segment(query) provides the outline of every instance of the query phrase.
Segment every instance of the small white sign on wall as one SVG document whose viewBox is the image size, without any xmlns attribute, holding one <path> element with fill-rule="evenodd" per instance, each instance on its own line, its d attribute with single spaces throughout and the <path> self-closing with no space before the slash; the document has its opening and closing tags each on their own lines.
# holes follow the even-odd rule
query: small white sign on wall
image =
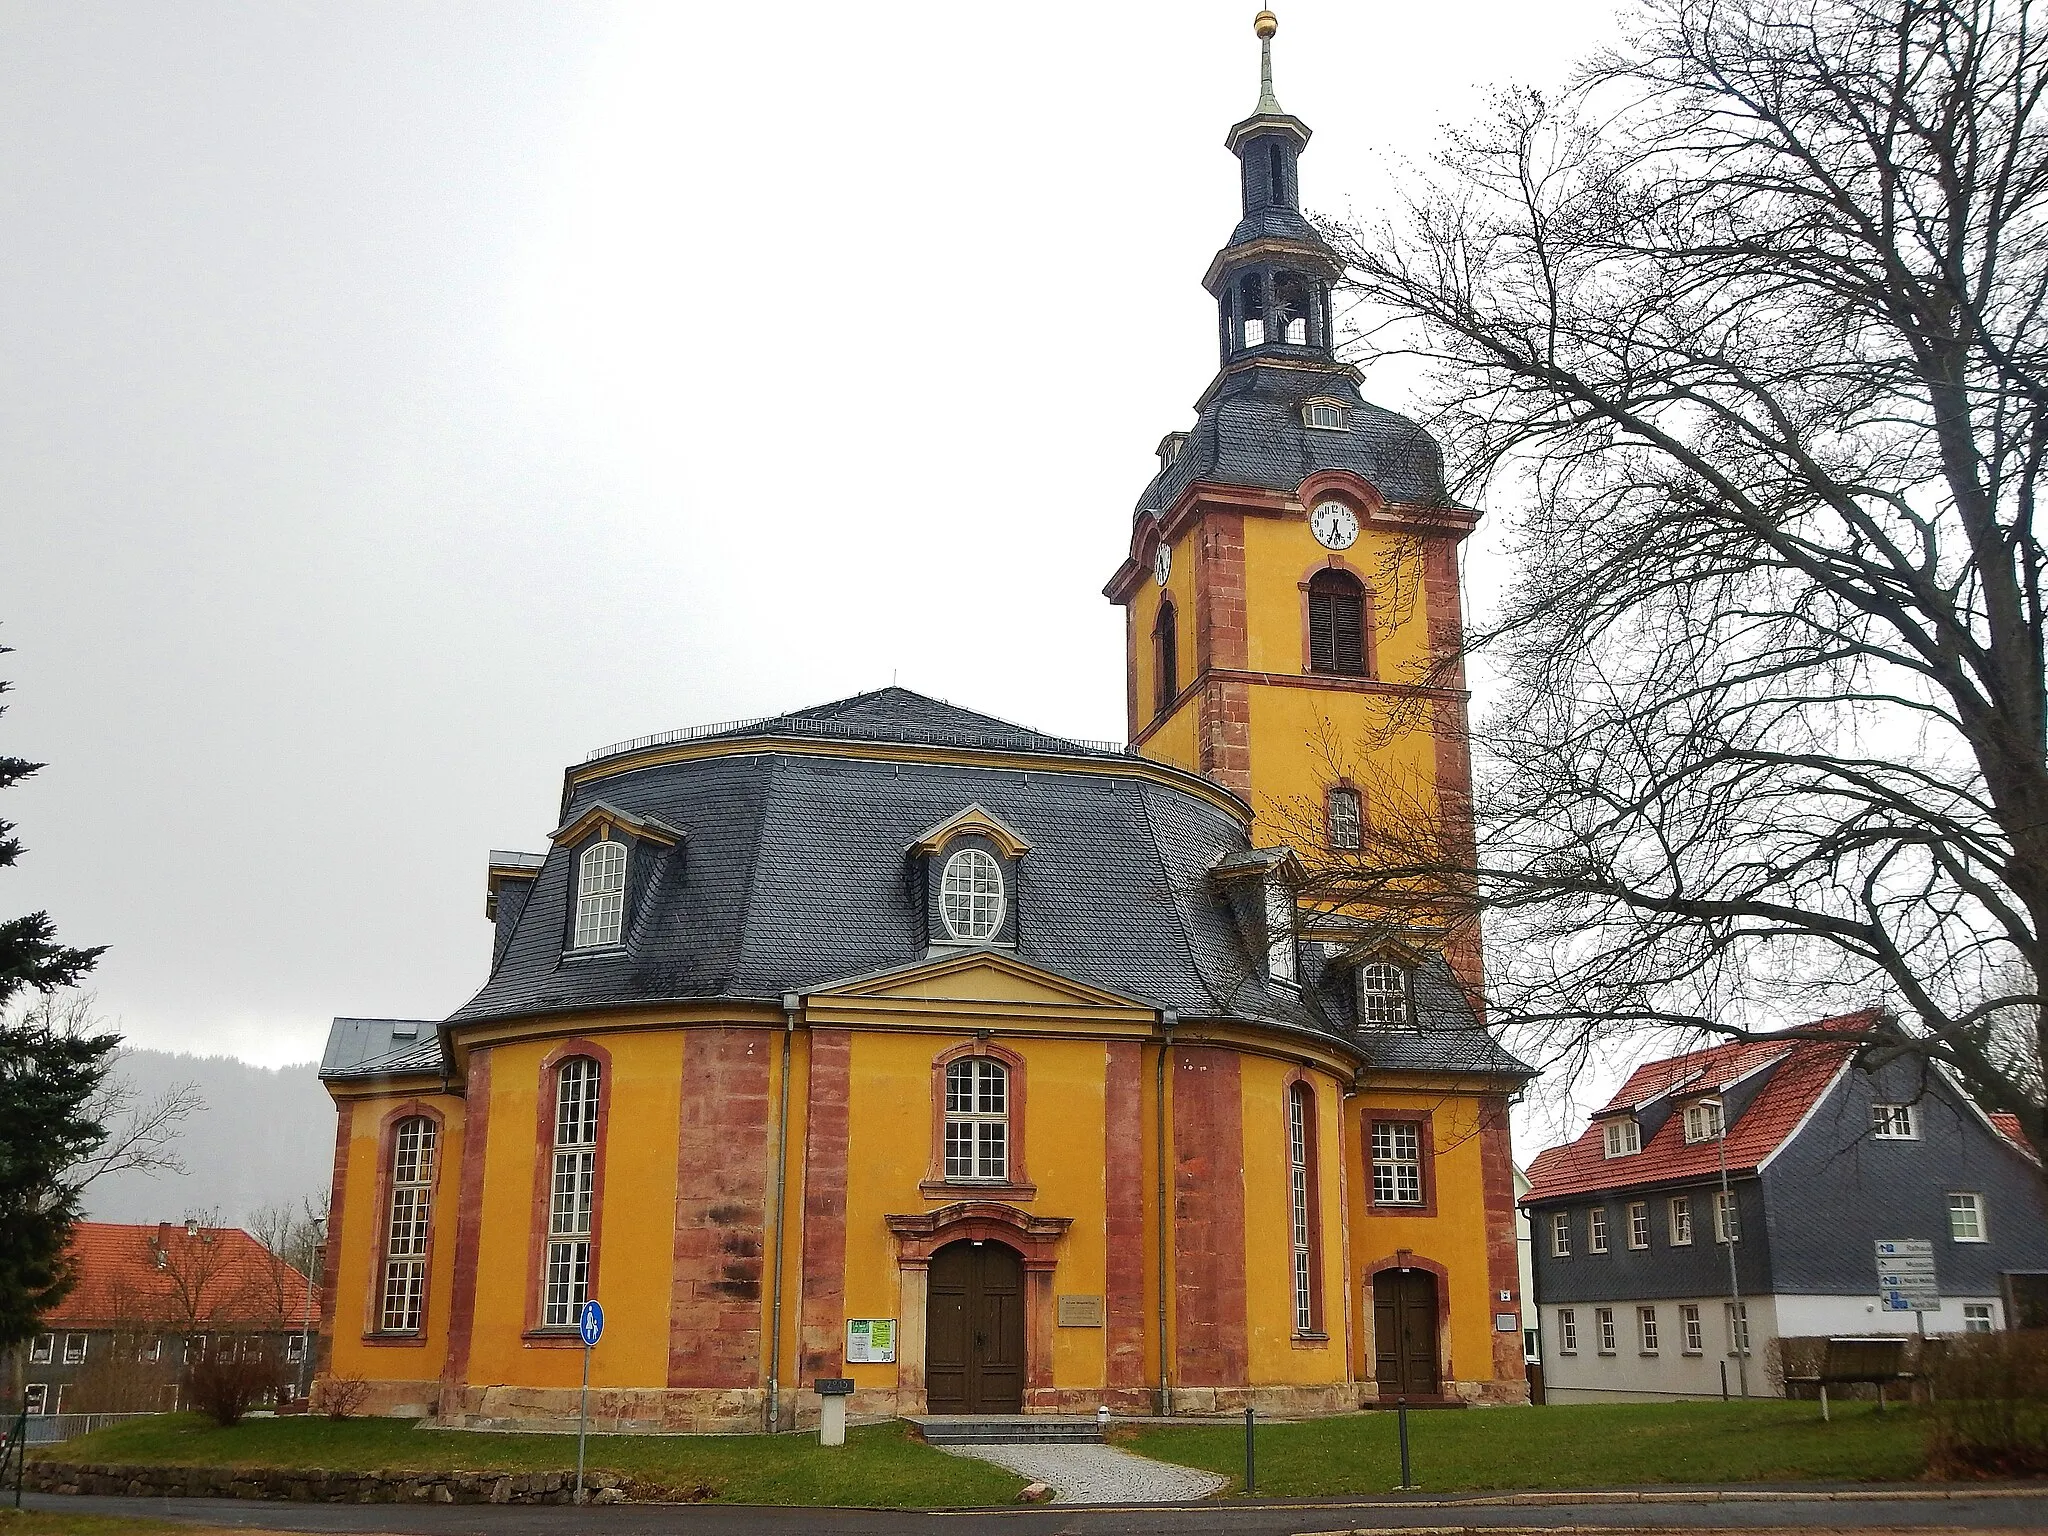
<svg viewBox="0 0 2048 1536">
<path fill-rule="evenodd" d="M 893 1363 L 896 1358 L 896 1323 L 894 1319 L 849 1319 L 847 1323 L 845 1360 L 848 1364 L 865 1363 Z"/>
</svg>

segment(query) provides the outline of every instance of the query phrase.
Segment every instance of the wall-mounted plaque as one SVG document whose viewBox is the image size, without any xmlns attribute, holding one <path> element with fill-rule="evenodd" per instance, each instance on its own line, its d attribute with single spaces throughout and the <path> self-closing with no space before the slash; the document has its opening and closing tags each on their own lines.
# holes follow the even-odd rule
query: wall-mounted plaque
<svg viewBox="0 0 2048 1536">
<path fill-rule="evenodd" d="M 895 1361 L 895 1319 L 848 1319 L 847 1324 L 847 1342 L 845 1358 L 848 1363 L 890 1363 Z"/>
<path fill-rule="evenodd" d="M 1057 1324 L 1062 1327 L 1104 1327 L 1104 1303 L 1101 1295 L 1062 1295 L 1057 1296 Z"/>
</svg>

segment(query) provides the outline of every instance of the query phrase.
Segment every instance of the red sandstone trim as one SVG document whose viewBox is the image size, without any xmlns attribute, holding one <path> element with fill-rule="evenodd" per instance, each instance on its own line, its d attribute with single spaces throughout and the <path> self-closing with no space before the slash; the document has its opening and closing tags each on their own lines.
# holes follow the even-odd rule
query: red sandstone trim
<svg viewBox="0 0 2048 1536">
<path fill-rule="evenodd" d="M 1404 1248 L 1369 1263 L 1362 1272 L 1366 1299 L 1366 1317 L 1372 1320 L 1376 1307 L 1372 1278 L 1387 1270 L 1410 1269 L 1427 1271 L 1436 1279 L 1439 1392 L 1447 1397 L 1455 1378 L 1451 1329 L 1450 1274 L 1445 1265 Z M 1368 1326 L 1366 1357 L 1368 1373 L 1377 1382 L 1377 1342 L 1372 1324 Z"/>
<path fill-rule="evenodd" d="M 797 1376 L 800 1381 L 842 1375 L 844 1287 L 848 1169 L 851 1032 L 845 1029 L 812 1029 L 806 1130 L 802 1292 Z"/>
<path fill-rule="evenodd" d="M 471 1351 L 482 1222 L 483 1187 L 489 1123 L 492 1054 L 490 1047 L 477 1047 L 469 1053 L 464 1092 L 464 1142 L 458 1198 L 456 1241 L 449 1309 L 449 1329 L 442 1379 L 441 1417 L 459 1413 L 462 1389 L 466 1386 Z"/>
<path fill-rule="evenodd" d="M 757 1028 L 721 1027 L 689 1031 L 683 1054 L 667 1382 L 671 1388 L 735 1388 L 755 1385 L 764 1375 L 762 1304 L 769 1168 L 770 1060 L 776 1045 L 775 1031 Z"/>
<path fill-rule="evenodd" d="M 959 1200 L 970 1199 L 1034 1200 L 1038 1190 L 1026 1173 L 1026 1112 L 1028 1079 L 1026 1058 L 991 1041 L 971 1040 L 941 1052 L 933 1058 L 931 1082 L 932 1131 L 927 1173 L 919 1189 L 927 1198 Z M 1007 1179 L 998 1182 L 947 1179 L 944 1163 L 945 1094 L 947 1068 L 954 1060 L 982 1056 L 1002 1063 L 1007 1070 L 1008 1138 L 1006 1152 Z"/>
<path fill-rule="evenodd" d="M 1455 540 L 1439 537 L 1424 541 L 1423 582 L 1433 680 L 1447 687 L 1451 696 L 1438 700 L 1434 712 L 1434 770 L 1438 807 L 1452 855 L 1467 869 L 1475 869 L 1477 856 L 1467 707 L 1464 690 L 1462 597 Z M 1462 914 L 1445 949 L 1446 959 L 1483 1024 L 1485 1019 L 1481 938 L 1477 915 Z"/>
<path fill-rule="evenodd" d="M 1189 545 L 1197 554 L 1191 603 L 1194 610 L 1195 670 L 1197 676 L 1214 668 L 1245 667 L 1248 657 L 1247 581 L 1243 518 L 1239 513 L 1217 511 L 1205 519 L 1198 538 Z"/>
<path fill-rule="evenodd" d="M 1479 1141 L 1489 1280 L 1489 1327 L 1492 1331 L 1493 1374 L 1497 1381 L 1526 1385 L 1527 1375 L 1520 1327 L 1511 1334 L 1493 1328 L 1492 1312 L 1520 1311 L 1518 1246 L 1516 1232 L 1508 1102 L 1504 1094 L 1488 1094 L 1481 1097 Z M 1512 1300 L 1499 1300 L 1504 1293 Z"/>
<path fill-rule="evenodd" d="M 1174 1075 L 1174 1126 L 1176 1387 L 1241 1386 L 1248 1370 L 1243 1135 L 1239 1056 L 1225 1047 L 1182 1046 Z"/>
<path fill-rule="evenodd" d="M 320 1291 L 321 1316 L 314 1374 L 324 1375 L 332 1372 L 332 1348 L 336 1330 L 341 1246 L 346 1205 L 347 1176 L 352 1143 L 353 1100 L 341 1100 L 337 1105 L 336 1141 L 331 1176 L 329 1213 Z"/>
<path fill-rule="evenodd" d="M 530 1216 L 524 1340 L 529 1347 L 583 1347 L 574 1329 L 542 1328 L 541 1322 L 550 1211 L 550 1191 L 559 1069 L 569 1058 L 590 1057 L 600 1066 L 599 1112 L 593 1176 L 593 1206 L 587 1295 L 598 1297 L 609 1120 L 616 1086 L 611 1055 L 601 1044 L 578 1036 L 560 1044 L 541 1062 L 536 1110 L 535 1157 Z"/>
<path fill-rule="evenodd" d="M 364 1321 L 363 1342 L 418 1347 L 424 1346 L 433 1300 L 432 1286 L 433 1258 L 440 1225 L 440 1191 L 446 1146 L 446 1121 L 443 1112 L 412 1097 L 389 1111 L 379 1121 L 376 1190 L 377 1225 L 373 1230 L 373 1248 Z M 436 1131 L 423 1290 L 420 1327 L 416 1330 L 386 1330 L 382 1328 L 383 1285 L 388 1254 L 392 1174 L 397 1127 L 403 1120 L 421 1117 L 434 1123 Z"/>
<path fill-rule="evenodd" d="M 1433 1110 L 1383 1110 L 1368 1108 L 1361 1114 L 1362 1152 L 1367 1181 L 1367 1205 L 1369 1213 L 1376 1217 L 1436 1217 L 1437 1211 Z M 1421 1204 L 1383 1203 L 1374 1198 L 1372 1177 L 1373 1161 L 1373 1127 L 1380 1123 L 1411 1123 L 1419 1126 L 1418 1143 L 1423 1200 Z"/>
<path fill-rule="evenodd" d="M 1138 1042 L 1118 1041 L 1106 1046 L 1105 1089 L 1106 1268 L 1105 1283 L 1105 1380 L 1114 1388 L 1143 1388 L 1146 1383 L 1145 1356 L 1146 1329 L 1145 1215 L 1142 1047 Z"/>
</svg>

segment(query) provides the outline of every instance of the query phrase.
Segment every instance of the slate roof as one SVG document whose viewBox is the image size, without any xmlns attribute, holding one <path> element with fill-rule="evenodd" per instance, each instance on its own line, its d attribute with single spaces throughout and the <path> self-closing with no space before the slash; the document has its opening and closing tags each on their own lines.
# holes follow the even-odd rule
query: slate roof
<svg viewBox="0 0 2048 1536">
<path fill-rule="evenodd" d="M 290 1330 L 319 1319 L 307 1307 L 307 1278 L 240 1228 L 203 1228 L 193 1237 L 182 1223 L 128 1224 L 81 1222 L 75 1226 L 67 1255 L 78 1267 L 78 1281 L 70 1293 L 44 1319 L 45 1328 L 86 1328 L 134 1323 L 176 1323 L 192 1321 L 211 1328 L 229 1324 Z M 179 1296 L 180 1282 L 196 1295 L 196 1303 Z M 161 1248 L 167 1263 L 159 1269 L 153 1256 Z"/>
<path fill-rule="evenodd" d="M 1576 1141 L 1540 1152 L 1529 1167 L 1530 1191 L 1523 1203 L 1532 1204 L 1574 1195 L 1718 1175 L 1721 1153 L 1716 1141 L 1685 1144 L 1682 1115 L 1673 1113 L 1645 1138 L 1640 1153 L 1606 1159 L 1601 1117 L 1639 1110 L 1671 1095 L 1681 1099 L 1731 1089 L 1759 1073 L 1765 1076 L 1753 1099 L 1737 1108 L 1726 1135 L 1726 1160 L 1730 1175 L 1752 1173 L 1790 1138 L 1855 1051 L 1854 1039 L 1763 1039 L 1725 1044 L 1645 1064 L 1637 1069 Z M 1879 1016 L 1872 1010 L 1801 1027 L 1866 1030 Z"/>
<path fill-rule="evenodd" d="M 629 816 L 657 820 L 681 834 L 674 848 L 641 847 L 651 867 L 617 950 L 568 953 L 573 847 L 549 850 L 484 986 L 443 1025 L 605 1006 L 718 999 L 774 1000 L 931 958 L 922 895 L 907 850 L 922 833 L 970 805 L 980 805 L 1029 844 L 1014 890 L 1018 960 L 1193 1019 L 1236 1019 L 1335 1037 L 1381 1069 L 1530 1075 L 1482 1029 L 1440 960 L 1417 975 L 1413 1029 L 1357 1031 L 1352 990 L 1318 941 L 1304 943 L 1301 989 L 1266 981 L 1212 871 L 1249 853 L 1246 821 L 1203 795 L 1127 771 L 1131 760 L 893 688 L 694 740 L 728 740 L 730 751 L 617 770 L 571 790 L 562 817 L 570 822 L 600 800 Z M 324 1081 L 443 1070 L 440 1037 L 423 1021 L 337 1018 L 320 1070 Z M 915 760 L 896 748 L 942 742 L 1066 759 L 1060 767 Z M 864 729 L 874 750 L 813 753 L 774 744 L 822 720 L 843 745 Z"/>
</svg>

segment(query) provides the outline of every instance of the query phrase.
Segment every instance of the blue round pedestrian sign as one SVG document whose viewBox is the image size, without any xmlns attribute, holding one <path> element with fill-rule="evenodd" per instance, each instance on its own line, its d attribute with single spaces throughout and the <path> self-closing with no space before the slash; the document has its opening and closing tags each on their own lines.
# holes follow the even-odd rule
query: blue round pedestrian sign
<svg viewBox="0 0 2048 1536">
<path fill-rule="evenodd" d="M 604 1326 L 604 1313 L 598 1301 L 592 1298 L 584 1303 L 578 1317 L 578 1330 L 583 1343 L 588 1347 L 595 1347 L 600 1340 Z"/>
</svg>

